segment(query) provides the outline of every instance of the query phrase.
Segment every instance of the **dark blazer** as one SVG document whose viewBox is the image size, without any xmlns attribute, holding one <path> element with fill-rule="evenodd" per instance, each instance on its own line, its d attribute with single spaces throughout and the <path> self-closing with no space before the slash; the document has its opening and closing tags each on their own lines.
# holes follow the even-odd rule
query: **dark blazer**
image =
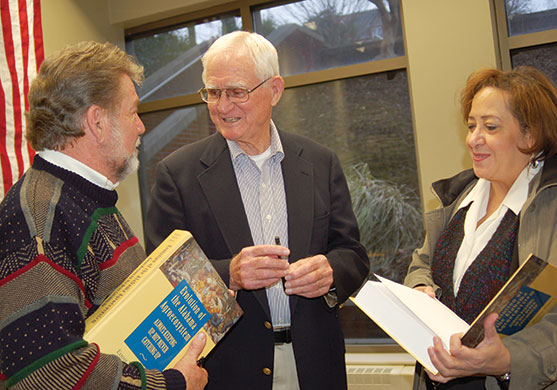
<svg viewBox="0 0 557 390">
<path fill-rule="evenodd" d="M 161 161 L 157 167 L 156 180 L 147 214 L 146 235 L 147 252 L 151 251 L 174 229 L 184 229 L 191 232 L 224 280 L 228 285 L 230 259 L 243 248 L 253 243 L 226 141 L 217 133 L 196 143 L 184 146 Z M 362 283 L 368 274 L 369 263 L 365 250 L 359 242 L 359 232 L 353 212 L 348 188 L 338 158 L 331 150 L 304 137 L 278 131 L 285 154 L 282 164 L 287 204 L 290 262 L 316 254 L 325 254 L 333 269 L 334 281 L 339 302 L 346 300 Z M 205 366 L 209 373 L 209 389 L 272 389 L 272 376 L 265 368 L 273 369 L 274 341 L 265 289 L 240 291 L 236 295 L 245 314 L 210 354 Z M 293 346 L 301 389 L 346 389 L 346 378 L 344 358 L 344 340 L 338 321 L 338 306 L 330 308 L 323 297 L 309 299 L 298 296 L 290 296 Z"/>
</svg>

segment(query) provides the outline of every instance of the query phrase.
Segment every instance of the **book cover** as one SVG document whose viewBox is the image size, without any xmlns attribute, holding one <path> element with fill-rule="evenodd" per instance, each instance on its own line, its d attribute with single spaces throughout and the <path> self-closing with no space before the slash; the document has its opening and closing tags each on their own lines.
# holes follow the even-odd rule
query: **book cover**
<svg viewBox="0 0 557 390">
<path fill-rule="evenodd" d="M 449 349 L 450 336 L 456 333 L 463 333 L 463 344 L 472 347 L 478 344 L 483 336 L 483 321 L 487 315 L 493 312 L 499 312 L 499 318 L 495 326 L 501 335 L 510 335 L 538 321 L 554 306 L 557 295 L 557 268 L 534 256 L 530 255 L 475 320 L 472 324 L 468 324 L 442 303 L 426 294 L 376 275 L 379 281 L 368 281 L 352 300 L 358 307 L 384 330 L 391 337 L 427 369 L 434 374 L 438 372 L 432 363 L 426 349 L 433 345 L 432 340 L 434 336 L 440 337 L 446 349 Z"/>
<path fill-rule="evenodd" d="M 511 335 L 530 325 L 539 321 L 555 305 L 557 297 L 557 268 L 534 255 L 530 255 L 527 259 L 511 277 L 473 322 L 470 328 L 462 338 L 462 343 L 467 346 L 474 347 L 482 341 L 484 335 L 483 324 L 486 317 L 493 312 L 499 313 L 499 317 L 495 325 L 498 333 L 503 336 Z"/>
<path fill-rule="evenodd" d="M 174 365 L 186 352 L 189 341 L 200 331 L 207 334 L 207 344 L 201 356 L 206 356 L 236 322 L 243 313 L 236 301 L 191 234 L 182 230 L 174 230 L 128 278 L 107 297 L 96 311 L 86 320 L 85 339 L 91 343 L 97 343 L 103 353 L 115 354 L 126 362 L 139 361 L 147 368 L 163 370 Z"/>
</svg>

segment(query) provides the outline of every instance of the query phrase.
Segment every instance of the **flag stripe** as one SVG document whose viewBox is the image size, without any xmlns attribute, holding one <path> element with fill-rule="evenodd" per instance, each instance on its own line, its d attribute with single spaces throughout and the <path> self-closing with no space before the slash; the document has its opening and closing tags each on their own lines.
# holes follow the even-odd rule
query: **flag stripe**
<svg viewBox="0 0 557 390">
<path fill-rule="evenodd" d="M 42 29 L 41 9 L 40 0 L 33 0 L 33 7 L 32 20 L 33 32 L 32 36 L 33 44 L 33 49 L 30 53 L 32 60 L 29 69 L 29 79 L 33 79 L 39 71 L 39 68 L 44 59 L 44 51 Z M 31 166 L 35 152 L 29 143 L 27 143 L 27 148 L 29 163 Z M 28 90 L 25 94 L 25 102 L 26 112 L 29 109 Z"/>
<path fill-rule="evenodd" d="M 10 187 L 12 183 L 12 178 L 9 158 L 7 155 L 5 139 L 6 139 L 6 101 L 4 92 L 4 88 L 0 79 L 0 140 L 3 142 L 0 142 L 0 162 L 2 169 L 2 186 L 5 190 Z"/>
<path fill-rule="evenodd" d="M 34 0 L 33 25 L 34 49 L 35 62 L 36 66 L 36 70 L 35 74 L 38 72 L 40 65 L 44 59 L 44 51 L 41 18 L 41 11 L 40 0 Z"/>
<path fill-rule="evenodd" d="M 10 72 L 12 75 L 12 79 L 14 127 L 13 138 L 14 136 L 14 148 L 12 152 L 17 164 L 17 171 L 16 173 L 18 178 L 23 174 L 24 166 L 21 150 L 22 145 L 23 123 L 23 116 L 24 110 L 22 106 L 22 102 L 25 62 L 26 57 L 25 52 L 25 48 L 27 47 L 28 35 L 26 35 L 26 24 L 21 24 L 21 18 L 22 14 L 27 14 L 26 3 L 19 0 L 17 9 L 12 9 L 13 16 L 12 20 L 14 23 L 12 24 L 13 60 L 10 65 Z"/>
<path fill-rule="evenodd" d="M 13 104 L 10 94 L 11 84 L 10 59 L 13 60 L 13 45 L 11 31 L 11 26 L 10 5 L 8 0 L 0 0 L 2 32 L 4 54 L 1 68 L 2 70 L 3 102 L 2 102 L 4 113 L 4 125 L 0 131 L 0 140 L 2 143 L 0 150 L 1 157 L 4 194 L 13 182 L 12 168 L 9 153 L 11 141 L 11 134 L 14 130 L 13 122 L 11 118 L 13 118 L 12 113 Z"/>
<path fill-rule="evenodd" d="M 44 58 L 43 31 L 41 21 L 41 0 L 33 0 L 33 11 L 29 18 L 33 30 L 33 34 L 29 36 L 33 43 L 30 46 L 34 49 L 29 51 L 29 66 L 28 70 L 29 74 L 28 80 L 33 80 L 39 71 L 39 68 L 43 62 Z M 30 166 L 33 161 L 33 157 L 35 156 L 35 152 L 29 143 L 27 143 L 27 156 Z M 29 98 L 27 97 L 29 90 L 25 91 L 25 111 L 29 111 Z"/>
<path fill-rule="evenodd" d="M 34 76 L 36 67 L 34 62 L 35 58 L 31 49 L 34 43 L 33 34 L 29 34 L 29 30 L 34 28 L 34 23 L 33 16 L 34 4 L 25 4 L 25 16 L 20 12 L 20 25 L 22 26 L 21 37 L 22 41 L 26 43 L 23 52 L 23 76 L 24 80 L 23 85 L 23 89 L 22 104 L 24 109 L 22 113 L 22 127 L 21 134 L 23 146 L 20 149 L 24 163 L 23 171 L 20 171 L 19 175 L 21 176 L 30 164 L 34 152 L 24 138 L 26 125 L 25 116 L 25 112 L 29 110 L 28 95 L 31 76 Z M 27 13 L 27 7 L 32 6 L 31 13 Z M 20 3 L 27 2 L 27 0 L 20 0 Z"/>
<path fill-rule="evenodd" d="M 19 176 L 21 177 L 29 165 L 29 154 L 26 140 L 24 138 L 26 121 L 25 123 L 25 112 L 29 109 L 27 96 L 29 89 L 29 57 L 31 41 L 31 36 L 29 33 L 29 19 L 30 15 L 28 14 L 27 7 L 33 4 L 27 4 L 27 0 L 20 0 L 20 5 L 19 22 L 21 27 L 20 34 L 22 43 L 23 67 L 23 93 L 21 97 L 21 104 L 22 108 L 21 117 L 21 131 L 19 137 L 22 145 L 18 149 L 22 162 L 22 167 L 19 172 Z"/>
<path fill-rule="evenodd" d="M 36 76 L 40 64 L 44 58 L 44 54 L 40 10 L 40 0 L 0 0 L 1 12 L 0 42 L 3 52 L 0 57 L 0 159 L 2 179 L 0 183 L 0 199 L 8 190 L 13 183 L 21 177 L 30 164 L 35 153 L 24 138 L 25 124 L 25 112 L 29 109 L 28 93 L 31 80 Z"/>
</svg>

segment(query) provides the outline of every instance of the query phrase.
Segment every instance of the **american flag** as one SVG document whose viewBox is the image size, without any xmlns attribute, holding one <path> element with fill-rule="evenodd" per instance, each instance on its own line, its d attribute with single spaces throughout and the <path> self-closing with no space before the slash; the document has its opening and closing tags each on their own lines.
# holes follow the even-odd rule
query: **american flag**
<svg viewBox="0 0 557 390">
<path fill-rule="evenodd" d="M 24 139 L 25 119 L 24 114 L 28 107 L 27 95 L 30 83 L 37 74 L 38 68 L 44 58 L 43 41 L 41 23 L 40 0 L 0 0 L 1 14 L 0 44 L 2 48 L 0 55 L 0 165 L 1 169 L 0 196 L 0 201 L 13 183 L 19 179 L 30 165 L 34 156 L 34 152 Z"/>
</svg>

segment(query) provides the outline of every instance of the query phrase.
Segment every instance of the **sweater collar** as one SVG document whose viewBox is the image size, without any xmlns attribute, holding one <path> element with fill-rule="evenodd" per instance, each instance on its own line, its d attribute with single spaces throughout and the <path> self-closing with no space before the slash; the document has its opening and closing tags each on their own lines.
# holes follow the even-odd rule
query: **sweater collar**
<svg viewBox="0 0 557 390">
<path fill-rule="evenodd" d="M 84 197 L 88 197 L 95 200 L 100 207 L 114 207 L 117 201 L 118 196 L 116 191 L 103 188 L 87 180 L 81 176 L 69 170 L 51 163 L 42 158 L 40 155 L 35 155 L 33 162 L 32 168 L 38 170 L 50 173 L 72 187 Z"/>
<path fill-rule="evenodd" d="M 100 187 L 110 190 L 114 190 L 118 184 L 111 181 L 105 176 L 78 160 L 64 153 L 53 150 L 43 150 L 38 153 L 43 159 L 57 166 L 65 169 L 81 176 L 87 180 Z"/>
</svg>

